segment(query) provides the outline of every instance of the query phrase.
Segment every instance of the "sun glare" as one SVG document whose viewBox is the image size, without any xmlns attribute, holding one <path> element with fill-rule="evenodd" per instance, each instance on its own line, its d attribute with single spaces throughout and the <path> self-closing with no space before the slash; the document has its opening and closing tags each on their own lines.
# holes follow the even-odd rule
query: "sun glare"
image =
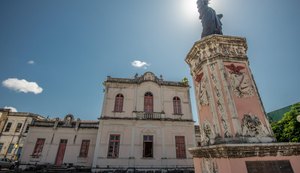
<svg viewBox="0 0 300 173">
<path fill-rule="evenodd" d="M 199 15 L 197 10 L 197 6 L 196 1 L 198 0 L 182 0 L 182 6 L 185 14 L 186 14 L 188 18 L 194 20 L 192 19 L 197 19 Z"/>
<path fill-rule="evenodd" d="M 219 9 L 220 9 L 221 5 L 222 2 L 219 0 L 212 0 L 209 2 L 209 6 L 216 10 L 217 10 L 216 12 L 219 13 L 217 12 L 218 10 Z"/>
</svg>

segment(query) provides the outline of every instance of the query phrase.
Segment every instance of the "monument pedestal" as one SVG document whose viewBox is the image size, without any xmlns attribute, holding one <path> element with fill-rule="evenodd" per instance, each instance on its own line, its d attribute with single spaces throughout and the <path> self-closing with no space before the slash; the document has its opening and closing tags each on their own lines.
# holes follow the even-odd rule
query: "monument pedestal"
<svg viewBox="0 0 300 173">
<path fill-rule="evenodd" d="M 300 166 L 296 164 L 300 159 L 300 144 L 294 144 L 274 143 L 275 139 L 263 107 L 253 76 L 250 69 L 248 59 L 246 54 L 247 50 L 246 38 L 218 35 L 210 35 L 196 42 L 188 54 L 185 60 L 189 65 L 194 84 L 201 136 L 201 147 L 193 148 L 189 150 L 194 156 L 194 164 L 196 173 L 268 173 L 270 165 L 274 165 L 272 173 L 293 173 L 300 172 Z"/>
<path fill-rule="evenodd" d="M 194 165 L 196 173 L 296 173 L 300 172 L 300 163 L 299 165 L 300 157 L 300 143 L 257 143 L 255 144 L 225 144 L 206 146 L 188 149 L 194 158 Z"/>
</svg>

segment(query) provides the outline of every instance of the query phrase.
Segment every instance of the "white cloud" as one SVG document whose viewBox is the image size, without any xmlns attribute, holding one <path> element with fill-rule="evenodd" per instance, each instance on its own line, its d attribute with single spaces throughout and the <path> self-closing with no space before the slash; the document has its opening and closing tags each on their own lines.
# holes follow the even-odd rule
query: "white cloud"
<svg viewBox="0 0 300 173">
<path fill-rule="evenodd" d="M 32 60 L 28 61 L 27 63 L 31 65 L 36 63 Z"/>
<path fill-rule="evenodd" d="M 138 68 L 142 68 L 146 69 L 148 68 L 146 67 L 151 65 L 146 62 L 141 61 L 137 60 L 136 60 L 132 62 L 131 61 L 131 65 L 134 67 Z"/>
<path fill-rule="evenodd" d="M 5 106 L 4 109 L 10 109 L 12 113 L 13 112 L 17 112 L 17 109 L 13 107 L 9 106 Z"/>
<path fill-rule="evenodd" d="M 41 87 L 40 88 L 36 82 L 29 82 L 24 79 L 20 79 L 22 80 L 15 78 L 9 78 L 3 81 L 2 80 L 2 85 L 7 88 L 18 92 L 22 92 L 26 93 L 31 92 L 35 94 L 39 94 L 44 90 Z"/>
</svg>

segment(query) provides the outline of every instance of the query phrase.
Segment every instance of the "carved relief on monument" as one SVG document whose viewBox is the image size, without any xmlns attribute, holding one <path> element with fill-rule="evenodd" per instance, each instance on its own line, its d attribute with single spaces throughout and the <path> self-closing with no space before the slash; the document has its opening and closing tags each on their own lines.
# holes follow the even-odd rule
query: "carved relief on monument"
<svg viewBox="0 0 300 173">
<path fill-rule="evenodd" d="M 218 173 L 219 171 L 218 172 L 218 167 L 216 161 L 211 158 L 204 158 L 202 159 L 201 168 L 201 173 Z"/>
<path fill-rule="evenodd" d="M 191 65 L 192 61 L 200 61 L 195 63 L 197 64 L 201 64 L 206 62 L 206 60 L 216 58 L 226 57 L 233 58 L 243 58 L 247 59 L 246 53 L 247 49 L 246 40 L 243 38 L 234 37 L 228 36 L 220 36 L 214 35 L 216 36 L 208 36 L 212 38 L 203 39 L 200 43 L 199 41 L 193 48 L 188 55 L 186 59 L 186 62 Z M 192 68 L 194 67 L 196 66 L 192 66 Z"/>
<path fill-rule="evenodd" d="M 223 127 L 224 135 L 226 137 L 231 137 L 231 131 L 229 125 L 227 114 L 225 109 L 224 98 L 221 90 L 221 86 L 219 81 L 217 78 L 217 72 L 215 68 L 216 68 L 216 63 L 213 63 L 209 65 L 211 73 L 212 86 L 215 94 L 216 100 L 216 107 L 219 114 L 220 115 L 221 123 Z"/>
<path fill-rule="evenodd" d="M 196 90 L 197 94 L 196 92 L 199 102 L 200 106 L 204 106 L 209 104 L 209 98 L 207 90 L 207 80 L 208 80 L 206 76 L 205 78 L 203 73 L 199 73 L 201 74 L 197 75 L 195 80 L 196 82 Z"/>
<path fill-rule="evenodd" d="M 212 128 L 209 122 L 207 121 L 205 121 L 202 125 L 201 130 L 202 128 L 201 133 L 202 131 L 201 140 L 201 144 L 202 146 L 206 146 L 209 145 L 214 144 L 216 135 L 215 131 Z"/>
<path fill-rule="evenodd" d="M 247 136 L 254 137 L 265 136 L 269 133 L 268 132 L 264 125 L 263 125 L 258 117 L 254 115 L 249 114 L 245 114 L 242 120 L 242 136 Z"/>
<path fill-rule="evenodd" d="M 243 66 L 237 66 L 233 64 L 229 64 L 231 65 L 225 65 L 226 68 L 228 73 L 230 85 L 234 94 L 238 97 L 242 98 L 243 97 L 250 97 L 254 95 L 254 88 L 250 79 L 246 72 L 242 71 L 242 70 L 246 68 Z"/>
</svg>

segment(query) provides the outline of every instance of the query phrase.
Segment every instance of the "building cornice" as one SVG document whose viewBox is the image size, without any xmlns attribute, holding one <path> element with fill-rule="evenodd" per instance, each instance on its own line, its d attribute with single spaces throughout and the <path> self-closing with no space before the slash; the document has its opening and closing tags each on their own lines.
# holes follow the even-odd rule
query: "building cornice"
<svg viewBox="0 0 300 173">
<path fill-rule="evenodd" d="M 40 119 L 45 119 L 45 117 L 41 115 L 32 113 L 24 112 L 9 112 L 8 116 L 24 117 L 30 117 Z"/>
<path fill-rule="evenodd" d="M 191 148 L 190 147 L 189 151 L 194 157 L 199 158 L 239 158 L 254 157 L 277 156 L 299 156 L 300 154 L 300 143 L 256 143 L 254 144 L 227 144 L 215 145 L 199 147 Z"/>
<path fill-rule="evenodd" d="M 99 121 L 81 121 L 80 119 L 74 120 L 74 116 L 71 114 L 67 114 L 63 120 L 57 118 L 50 120 L 48 119 L 44 120 L 40 120 L 34 121 L 32 125 L 30 126 L 39 127 L 53 127 L 54 129 L 59 128 L 75 128 L 76 130 L 80 128 L 98 128 L 99 126 Z"/>
<path fill-rule="evenodd" d="M 103 116 L 98 119 L 100 120 L 134 120 L 149 121 L 169 121 L 184 122 L 194 122 L 193 120 L 185 119 L 176 119 L 168 118 L 152 119 L 143 119 L 135 117 L 111 117 Z"/>
<path fill-rule="evenodd" d="M 169 86 L 184 87 L 189 87 L 188 83 L 183 82 L 167 81 L 163 80 L 162 76 L 161 75 L 159 79 L 157 76 L 156 76 L 151 72 L 147 72 L 140 76 L 136 75 L 135 76 L 134 78 L 115 78 L 108 76 L 106 81 L 104 82 L 107 83 L 119 83 L 136 84 L 140 84 L 144 82 L 148 82 L 150 81 L 155 83 L 159 85 Z"/>
</svg>

